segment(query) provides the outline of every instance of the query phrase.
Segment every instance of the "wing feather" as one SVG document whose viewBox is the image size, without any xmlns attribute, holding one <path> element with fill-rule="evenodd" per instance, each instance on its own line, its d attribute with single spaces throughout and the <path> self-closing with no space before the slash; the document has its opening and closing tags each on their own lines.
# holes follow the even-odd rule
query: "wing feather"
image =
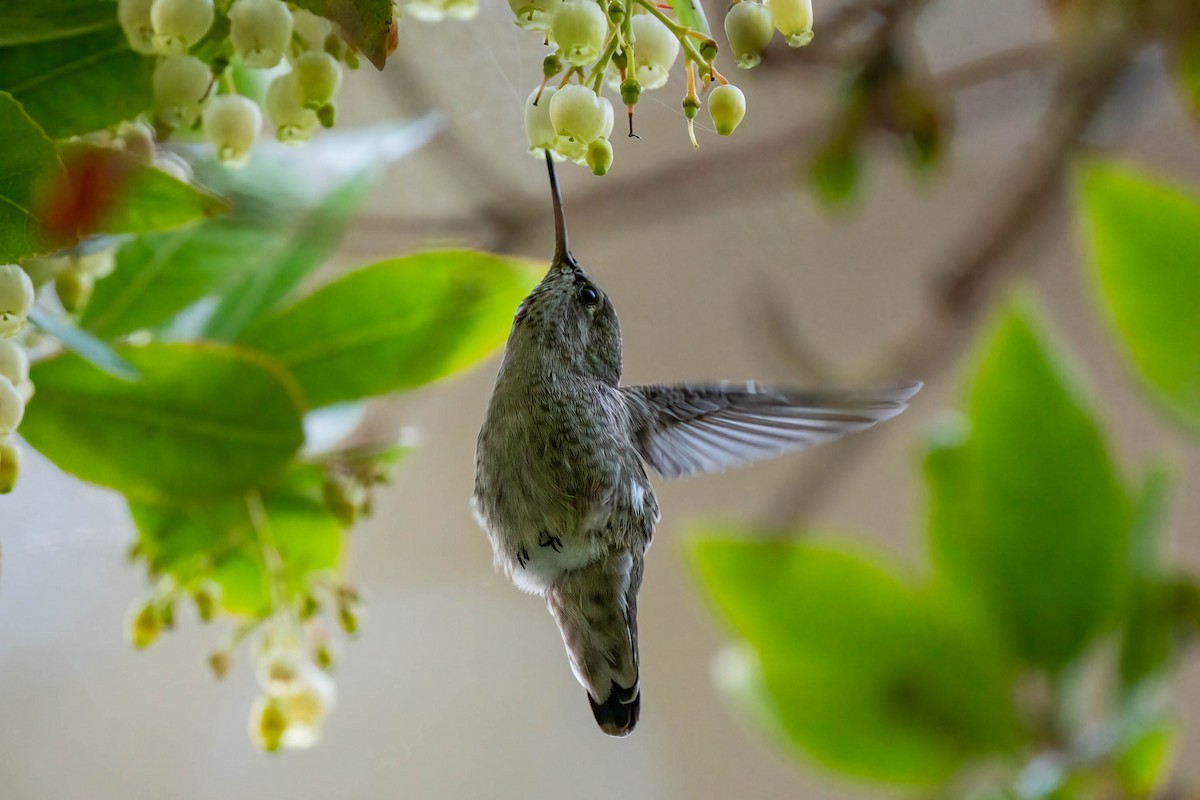
<svg viewBox="0 0 1200 800">
<path fill-rule="evenodd" d="M 678 477 L 722 470 L 834 440 L 846 434 L 861 431 L 902 412 L 922 384 L 914 382 L 878 390 L 829 391 L 791 391 L 766 388 L 752 382 L 725 382 L 706 384 L 656 385 L 621 387 L 633 413 L 634 441 L 643 459 L 665 477 Z"/>
</svg>

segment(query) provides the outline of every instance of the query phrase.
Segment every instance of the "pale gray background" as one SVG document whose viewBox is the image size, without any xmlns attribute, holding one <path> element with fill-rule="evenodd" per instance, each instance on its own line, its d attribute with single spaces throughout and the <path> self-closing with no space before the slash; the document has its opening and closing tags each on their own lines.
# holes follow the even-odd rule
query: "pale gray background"
<svg viewBox="0 0 1200 800">
<path fill-rule="evenodd" d="M 598 734 L 544 607 L 492 574 L 489 547 L 468 513 L 474 440 L 496 366 L 493 360 L 465 375 L 385 405 L 385 416 L 419 428 L 423 443 L 378 502 L 377 516 L 353 535 L 347 576 L 370 592 L 364 636 L 348 647 L 338 672 L 339 706 L 318 749 L 266 759 L 252 750 L 244 732 L 248 705 L 257 691 L 244 659 L 226 684 L 214 686 L 202 662 L 218 632 L 186 622 L 146 653 L 132 653 L 123 640 L 124 609 L 144 589 L 143 576 L 121 558 L 133 532 L 120 499 L 67 478 L 32 453 L 18 493 L 0 500 L 5 575 L 0 590 L 0 798 L 430 798 L 863 798 L 877 795 L 782 758 L 728 710 L 711 688 L 710 663 L 722 639 L 681 565 L 680 544 L 689 520 L 750 518 L 790 483 L 809 456 L 661 487 L 664 520 L 648 564 L 641 604 L 643 719 L 634 737 L 615 741 Z M 759 281 L 782 293 L 811 343 L 846 376 L 859 375 L 884 344 L 919 318 L 925 283 L 948 243 L 980 218 L 1031 134 L 1049 85 L 1041 73 L 1024 74 L 959 96 L 960 132 L 943 174 L 918 182 L 884 148 L 870 164 L 867 201 L 854 221 L 831 221 L 797 185 L 795 167 L 806 143 L 784 133 L 825 113 L 836 75 L 765 71 L 733 75 L 749 96 L 749 117 L 729 141 L 704 132 L 700 153 L 690 151 L 678 109 L 680 79 L 639 105 L 640 143 L 617 139 L 613 174 L 598 180 L 579 168 L 562 171 L 576 254 L 608 290 L 621 314 L 630 382 L 711 377 L 795 378 L 749 323 Z M 438 108 L 449 127 L 436 143 L 390 170 L 335 261 L 348 268 L 428 244 L 467 243 L 547 258 L 552 238 L 541 164 L 525 155 L 520 103 L 540 74 L 538 41 L 511 26 L 504 3 L 486 0 L 483 15 L 472 24 L 404 25 L 398 56 L 382 75 L 366 69 L 351 76 L 341 98 L 341 126 L 392 120 Z M 1181 560 L 1200 554 L 1200 465 L 1196 455 L 1141 402 L 1098 321 L 1065 216 L 1057 233 L 1027 266 L 1033 287 L 1082 361 L 1128 471 L 1161 453 L 1184 469 L 1171 539 Z M 922 494 L 914 469 L 921 434 L 937 410 L 953 405 L 960 369 L 930 384 L 911 412 L 889 424 L 866 462 L 828 498 L 814 524 L 887 549 L 920 571 Z M 1164 172 L 1200 180 L 1198 129 L 1160 81 L 1161 65 L 1148 58 L 1097 138 Z M 934 4 L 921 29 L 937 72 L 996 49 L 1049 37 L 1039 3 L 948 0 Z M 529 218 L 525 232 L 500 243 L 489 212 Z M 1199 779 L 1200 731 L 1186 734 L 1181 771 Z M 1186 670 L 1182 709 L 1200 700 L 1200 668 Z M 673 176 L 647 188 L 643 175 L 669 163 Z"/>
</svg>

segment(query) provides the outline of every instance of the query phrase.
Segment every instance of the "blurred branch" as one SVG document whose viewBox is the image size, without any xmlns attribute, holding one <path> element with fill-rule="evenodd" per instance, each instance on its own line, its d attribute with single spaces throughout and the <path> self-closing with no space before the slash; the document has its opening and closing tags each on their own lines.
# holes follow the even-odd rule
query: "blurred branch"
<svg viewBox="0 0 1200 800">
<path fill-rule="evenodd" d="M 874 383 L 918 378 L 929 381 L 950 365 L 964 343 L 965 335 L 995 293 L 995 285 L 1016 263 L 1009 256 L 1033 233 L 1059 192 L 1070 156 L 1110 95 L 1136 49 L 1137 40 L 1124 26 L 1116 26 L 1063 63 L 1051 100 L 1038 132 L 1013 169 L 1009 183 L 947 253 L 919 322 L 883 353 L 869 375 Z M 832 487 L 856 464 L 876 437 L 866 432 L 822 451 L 806 464 L 803 475 L 791 477 L 766 513 L 765 530 L 790 530 L 816 510 L 822 500 L 830 496 Z"/>
</svg>

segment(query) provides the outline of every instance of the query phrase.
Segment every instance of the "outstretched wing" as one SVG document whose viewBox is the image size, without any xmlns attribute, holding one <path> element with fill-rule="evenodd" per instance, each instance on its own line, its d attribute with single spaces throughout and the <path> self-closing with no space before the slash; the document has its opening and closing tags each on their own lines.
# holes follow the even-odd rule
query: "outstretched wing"
<svg viewBox="0 0 1200 800">
<path fill-rule="evenodd" d="M 879 390 L 823 391 L 796 391 L 771 389 L 752 382 L 722 382 L 709 384 L 654 385 L 621 387 L 632 411 L 634 442 L 642 458 L 664 477 L 674 478 L 716 471 L 823 443 L 870 427 L 903 411 L 922 383 L 913 382 Z"/>
</svg>

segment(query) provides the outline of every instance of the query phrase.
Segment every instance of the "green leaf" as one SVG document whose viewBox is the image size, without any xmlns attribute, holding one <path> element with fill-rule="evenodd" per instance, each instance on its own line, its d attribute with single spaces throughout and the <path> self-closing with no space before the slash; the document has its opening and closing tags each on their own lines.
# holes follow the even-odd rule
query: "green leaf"
<svg viewBox="0 0 1200 800">
<path fill-rule="evenodd" d="M 29 320 L 44 332 L 57 340 L 67 349 L 73 352 L 94 366 L 112 376 L 124 380 L 137 380 L 140 374 L 130 365 L 114 353 L 108 345 L 45 309 L 36 306 L 29 311 Z"/>
<path fill-rule="evenodd" d="M 351 3 L 344 0 L 293 0 L 295 5 L 337 23 L 346 41 L 357 49 L 379 70 L 383 70 L 388 54 L 388 41 L 393 12 L 393 0 L 357 0 Z"/>
<path fill-rule="evenodd" d="M 7 91 L 23 104 L 28 114 L 54 139 L 95 131 L 135 117 L 153 106 L 151 82 L 154 60 L 132 52 L 116 22 L 115 6 L 109 5 L 112 15 L 108 27 L 73 36 L 15 46 L 0 48 L 0 90 Z"/>
<path fill-rule="evenodd" d="M 1161 545 L 1172 480 L 1171 473 L 1164 468 L 1156 468 L 1148 474 L 1134 503 L 1130 541 L 1130 557 L 1132 580 L 1129 607 L 1121 637 L 1119 661 L 1119 675 L 1122 687 L 1127 691 L 1136 690 L 1145 680 L 1158 678 L 1169 663 L 1174 647 L 1177 621 L 1174 609 L 1177 593 L 1177 583 L 1167 577 L 1162 561 Z"/>
<path fill-rule="evenodd" d="M 1110 163 L 1094 163 L 1083 172 L 1081 183 L 1081 212 L 1093 268 L 1106 312 L 1125 354 L 1137 375 L 1162 406 L 1196 433 L 1200 433 L 1200 327 L 1197 323 L 1197 299 L 1200 293 L 1200 200 L 1196 194 L 1150 178 L 1130 168 Z"/>
<path fill-rule="evenodd" d="M 986 628 L 960 612 L 946 598 L 913 588 L 880 558 L 822 543 L 731 540 L 716 532 L 696 542 L 692 561 L 709 599 L 748 646 L 720 664 L 720 682 L 770 729 L 826 766 L 853 775 L 904 784 L 926 784 L 944 779 L 970 758 L 1011 746 L 1017 737 L 1009 699 L 1011 677 L 996 643 L 986 639 Z"/>
<path fill-rule="evenodd" d="M 19 103 L 9 94 L 0 91 L 0 263 L 12 263 L 27 256 L 40 254 L 54 248 L 39 219 L 39 193 L 45 182 L 55 180 L 61 172 L 62 167 L 52 142 L 24 111 Z"/>
<path fill-rule="evenodd" d="M 711 31 L 701 4 L 698 0 L 668 0 L 679 22 L 687 27 L 705 34 L 711 36 Z"/>
<path fill-rule="evenodd" d="M 77 356 L 64 355 L 33 365 L 31 377 L 37 387 L 37 400 L 29 404 L 22 426 L 22 436 L 60 468 L 84 480 L 121 491 L 134 500 L 198 499 L 270 485 L 302 444 L 301 411 L 297 393 L 287 374 L 269 359 L 237 349 L 213 346 L 156 344 L 143 347 L 124 346 L 116 352 L 142 375 L 138 382 L 123 381 L 99 371 Z"/>
<path fill-rule="evenodd" d="M 1194 116 L 1200 121 L 1200 30 L 1180 38 L 1171 49 L 1171 56 L 1183 101 Z"/>
<path fill-rule="evenodd" d="M 326 260 L 336 247 L 367 192 L 375 184 L 376 174 L 359 173 L 332 190 L 316 207 L 299 212 L 293 219 L 285 221 L 282 235 L 263 242 L 262 257 L 253 260 L 253 269 L 246 274 L 243 281 L 222 297 L 207 324 L 206 336 L 219 341 L 233 341 L 249 325 L 273 308 L 306 277 Z"/>
<path fill-rule="evenodd" d="M 182 181 L 122 150 L 74 142 L 60 143 L 59 151 L 75 194 L 86 196 L 86 205 L 97 210 L 90 218 L 77 220 L 84 228 L 79 234 L 140 234 L 172 229 L 197 220 L 216 216 L 228 210 L 228 204 L 222 198 Z"/>
<path fill-rule="evenodd" d="M 505 340 L 516 306 L 538 279 L 538 273 L 528 262 L 466 251 L 433 251 L 379 263 L 350 273 L 261 321 L 243 336 L 245 342 L 274 356 L 296 377 L 312 408 L 414 387 L 448 375 L 487 356 Z"/>
<path fill-rule="evenodd" d="M 245 496 L 237 495 L 206 503 L 163 505 L 130 502 L 130 509 L 139 533 L 139 545 L 153 571 L 171 575 L 180 586 L 188 586 L 197 580 L 211 576 L 221 587 L 221 604 L 228 613 L 257 618 L 268 613 L 270 596 L 263 556 L 264 547 L 275 547 L 280 557 L 280 589 L 289 597 L 303 589 L 314 572 L 335 572 L 340 568 L 344 545 L 342 529 L 321 500 L 321 469 L 311 466 L 294 466 L 278 486 L 261 494 L 268 527 L 265 536 L 254 528 Z"/>
<path fill-rule="evenodd" d="M 943 578 L 986 608 L 1006 635 L 1015 654 L 1027 662 L 1058 670 L 1077 657 L 1103 627 L 1119 618 L 1128 588 L 1129 506 L 1102 435 L 1085 398 L 1029 311 L 1013 306 L 1003 314 L 980 352 L 967 396 L 967 423 L 932 445 L 925 463 L 930 499 L 928 533 L 934 561 Z"/>
<path fill-rule="evenodd" d="M 111 27 L 115 19 L 116 11 L 115 3 L 92 0 L 10 0 L 0 6 L 0 47 L 46 41 L 80 35 Z"/>
</svg>

